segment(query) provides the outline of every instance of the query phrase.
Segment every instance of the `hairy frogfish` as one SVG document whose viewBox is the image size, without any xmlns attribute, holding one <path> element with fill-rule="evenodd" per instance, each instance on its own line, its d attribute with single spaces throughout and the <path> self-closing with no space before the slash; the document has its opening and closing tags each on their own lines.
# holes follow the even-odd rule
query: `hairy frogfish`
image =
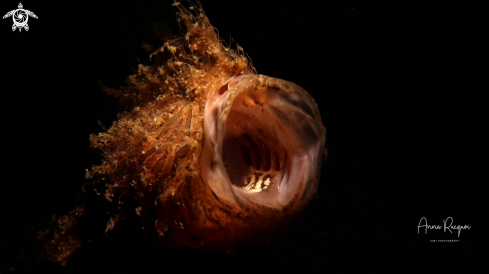
<svg viewBox="0 0 489 274">
<path fill-rule="evenodd" d="M 101 154 L 102 163 L 87 170 L 86 177 L 93 185 L 117 210 L 107 217 L 106 233 L 131 219 L 147 233 L 153 234 L 152 243 L 163 248 L 176 249 L 188 248 L 202 250 L 227 251 L 266 240 L 283 222 L 303 209 L 317 192 L 326 134 L 316 102 L 303 88 L 291 82 L 258 74 L 238 44 L 235 50 L 225 46 L 199 4 L 187 8 L 176 1 L 173 5 L 177 10 L 177 20 L 185 33 L 180 37 L 168 41 L 151 55 L 152 65 L 139 65 L 138 72 L 128 77 L 127 84 L 119 90 L 103 88 L 105 92 L 115 96 L 127 111 L 118 115 L 118 119 L 107 131 L 90 136 L 91 146 Z M 50 259 L 64 264 L 81 243 L 75 232 L 78 218 L 84 214 L 83 206 L 79 206 L 68 215 L 58 219 L 56 228 L 52 230 L 43 252 Z"/>
</svg>

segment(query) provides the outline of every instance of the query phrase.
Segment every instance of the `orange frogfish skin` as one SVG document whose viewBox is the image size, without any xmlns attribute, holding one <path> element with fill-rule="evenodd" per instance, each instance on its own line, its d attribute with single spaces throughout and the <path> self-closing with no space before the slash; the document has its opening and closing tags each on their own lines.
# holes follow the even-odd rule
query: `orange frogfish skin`
<svg viewBox="0 0 489 274">
<path fill-rule="evenodd" d="M 122 220 L 133 219 L 148 233 L 153 233 L 152 244 L 165 248 L 176 249 L 188 248 L 215 251 L 229 251 L 264 241 L 288 218 L 299 212 L 316 193 L 326 135 L 316 103 L 306 91 L 294 83 L 258 74 L 249 62 L 240 46 L 235 51 L 224 46 L 200 5 L 187 8 L 176 1 L 173 5 L 178 11 L 178 21 L 186 31 L 185 35 L 166 43 L 151 55 L 154 63 L 149 66 L 139 65 L 139 73 L 129 76 L 127 85 L 118 90 L 105 88 L 106 92 L 115 96 L 128 111 L 119 115 L 117 120 L 106 132 L 90 136 L 91 146 L 102 154 L 102 163 L 88 170 L 86 176 L 107 200 L 115 204 L 117 209 L 108 220 L 106 232 L 121 224 Z M 66 232 L 75 225 L 77 216 L 83 215 L 83 208 L 79 207 L 70 214 L 60 219 L 54 237 L 45 248 L 45 256 L 64 265 L 81 242 Z"/>
</svg>

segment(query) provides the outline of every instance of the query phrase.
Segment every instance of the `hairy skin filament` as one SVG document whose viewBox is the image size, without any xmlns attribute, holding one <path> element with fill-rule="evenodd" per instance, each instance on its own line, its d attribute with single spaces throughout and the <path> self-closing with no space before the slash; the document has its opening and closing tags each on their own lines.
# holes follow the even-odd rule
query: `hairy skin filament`
<svg viewBox="0 0 489 274">
<path fill-rule="evenodd" d="M 107 220 L 106 233 L 124 223 L 133 222 L 156 236 L 150 243 L 161 247 L 178 250 L 185 247 L 209 251 L 233 251 L 243 246 L 258 244 L 272 238 L 283 222 L 303 209 L 316 193 L 326 137 L 326 133 L 315 101 L 304 89 L 291 82 L 258 74 L 239 45 L 235 51 L 225 47 L 199 4 L 186 8 L 176 1 L 173 5 L 178 11 L 178 21 L 185 34 L 164 44 L 150 55 L 152 62 L 149 66 L 139 65 L 138 72 L 128 77 L 127 84 L 119 90 L 103 87 L 103 91 L 118 98 L 121 105 L 129 111 L 119 114 L 117 121 L 105 132 L 90 136 L 91 146 L 102 154 L 102 163 L 89 169 L 86 175 L 96 190 L 117 207 Z M 85 213 L 82 205 L 68 215 L 60 218 L 55 229 L 40 235 L 46 241 L 44 258 L 65 264 L 81 242 L 76 235 L 77 219 Z"/>
</svg>

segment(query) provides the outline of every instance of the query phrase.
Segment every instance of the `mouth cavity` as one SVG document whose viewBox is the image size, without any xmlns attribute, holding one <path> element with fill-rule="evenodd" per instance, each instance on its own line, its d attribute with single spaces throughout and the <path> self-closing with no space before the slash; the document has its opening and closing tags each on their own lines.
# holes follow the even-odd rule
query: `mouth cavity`
<svg viewBox="0 0 489 274">
<path fill-rule="evenodd" d="M 290 82 L 261 75 L 246 75 L 232 78 L 226 86 L 208 95 L 204 117 L 205 140 L 201 160 L 203 178 L 218 198 L 241 207 L 253 207 L 257 205 L 275 209 L 282 209 L 292 203 L 299 205 L 307 203 L 317 189 L 322 151 L 325 141 L 325 130 L 316 104 L 306 91 Z"/>
<path fill-rule="evenodd" d="M 280 178 L 287 162 L 287 156 L 285 148 L 276 140 L 271 137 L 267 138 L 266 134 L 254 134 L 251 132 L 244 132 L 238 136 L 231 136 L 223 141 L 222 156 L 223 163 L 232 185 L 243 190 L 244 192 L 255 193 L 270 190 Z M 248 120 L 248 124 L 252 124 L 252 120 Z"/>
</svg>

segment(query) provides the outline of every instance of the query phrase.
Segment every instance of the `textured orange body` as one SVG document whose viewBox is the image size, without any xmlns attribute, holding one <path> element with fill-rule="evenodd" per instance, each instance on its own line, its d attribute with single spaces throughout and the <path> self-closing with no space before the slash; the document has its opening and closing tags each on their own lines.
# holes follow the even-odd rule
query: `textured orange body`
<svg viewBox="0 0 489 274">
<path fill-rule="evenodd" d="M 325 132 L 314 100 L 302 89 L 289 82 L 262 76 L 255 76 L 255 69 L 250 65 L 241 48 L 232 50 L 224 46 L 201 8 L 196 6 L 187 9 L 175 2 L 178 13 L 178 20 L 186 29 L 186 35 L 166 43 L 150 56 L 156 59 L 151 66 L 140 65 L 138 73 L 129 77 L 126 85 L 120 90 L 104 88 L 104 91 L 119 98 L 121 104 L 131 111 L 123 113 L 107 132 L 91 136 L 91 146 L 101 152 L 104 161 L 87 172 L 87 179 L 92 179 L 96 188 L 105 192 L 105 198 L 117 204 L 118 211 L 108 221 L 107 232 L 126 219 L 138 220 L 136 225 L 159 236 L 151 243 L 168 248 L 180 249 L 186 246 L 196 249 L 232 251 L 241 246 L 265 242 L 287 218 L 300 210 L 316 191 L 325 138 Z M 66 247 L 59 249 L 51 248 L 55 260 L 65 263 L 79 242 L 71 240 L 72 245 L 63 245 L 65 238 L 59 237 L 54 245 Z M 235 177 L 231 169 L 238 166 L 246 166 L 246 172 L 237 172 Z M 285 184 L 286 178 L 296 180 L 296 184 Z M 291 111 L 284 108 L 289 104 L 297 109 Z M 266 195 L 275 197 L 265 204 Z M 237 139 L 227 146 L 223 141 Z M 241 162 L 232 164 L 234 155 Z M 303 137 L 292 132 L 305 132 Z M 235 147 L 237 151 L 232 153 L 226 152 Z M 255 114 L 264 116 L 254 120 Z M 287 128 L 297 124 L 297 128 Z"/>
</svg>

